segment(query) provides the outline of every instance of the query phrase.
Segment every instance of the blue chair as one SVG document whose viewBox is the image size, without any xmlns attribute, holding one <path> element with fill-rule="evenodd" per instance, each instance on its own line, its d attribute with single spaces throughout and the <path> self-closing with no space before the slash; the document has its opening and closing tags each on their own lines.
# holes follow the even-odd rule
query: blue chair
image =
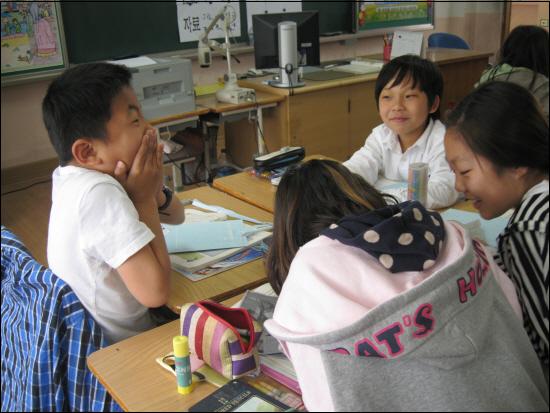
<svg viewBox="0 0 550 413">
<path fill-rule="evenodd" d="M 471 49 L 467 42 L 460 37 L 456 35 L 449 33 L 432 33 L 428 38 L 428 48 L 443 48 L 466 49 Z"/>
</svg>

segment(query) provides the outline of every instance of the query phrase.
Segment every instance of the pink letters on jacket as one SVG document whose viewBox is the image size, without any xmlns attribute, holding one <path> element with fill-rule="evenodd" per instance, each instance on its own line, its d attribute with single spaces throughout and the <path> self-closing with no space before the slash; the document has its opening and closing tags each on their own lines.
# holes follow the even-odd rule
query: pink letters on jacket
<svg viewBox="0 0 550 413">
<path fill-rule="evenodd" d="M 417 307 L 412 318 L 408 313 L 402 316 L 401 321 L 397 321 L 385 327 L 373 334 L 371 338 L 366 337 L 353 343 L 354 352 L 356 356 L 385 358 L 398 356 L 404 352 L 405 348 L 400 339 L 406 328 L 412 328 L 412 337 L 416 339 L 423 339 L 427 337 L 434 331 L 436 320 L 432 305 L 428 303 L 423 303 Z M 474 240 L 473 245 L 476 259 L 473 266 L 467 271 L 468 281 L 463 277 L 457 278 L 457 289 L 459 302 L 465 304 L 470 297 L 474 297 L 482 286 L 489 269 L 489 263 L 484 251 L 479 242 Z M 340 347 L 329 351 L 347 355 L 351 355 L 347 349 Z"/>
</svg>

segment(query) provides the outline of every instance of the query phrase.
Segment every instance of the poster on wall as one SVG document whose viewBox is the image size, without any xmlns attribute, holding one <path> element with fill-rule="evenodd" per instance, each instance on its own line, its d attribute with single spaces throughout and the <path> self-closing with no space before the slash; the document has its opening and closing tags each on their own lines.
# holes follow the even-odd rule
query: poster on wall
<svg viewBox="0 0 550 413">
<path fill-rule="evenodd" d="M 63 69 L 66 65 L 66 56 L 60 10 L 58 2 L 38 1 L 1 1 L 1 65 L 2 83 L 8 77 L 16 75 L 41 73 L 47 71 Z"/>
<path fill-rule="evenodd" d="M 216 2 L 184 1 L 177 1 L 177 15 L 179 38 L 181 43 L 193 41 L 197 41 L 200 35 L 209 25 L 215 18 L 218 13 L 222 11 L 225 4 L 229 5 L 229 12 L 231 17 L 230 32 L 229 37 L 237 37 L 241 36 L 241 19 L 239 5 L 239 1 Z M 224 38 L 223 20 L 220 18 L 209 35 L 210 39 Z"/>
<path fill-rule="evenodd" d="M 433 26 L 434 10 L 434 4 L 432 0 L 425 1 L 361 1 L 357 2 L 357 18 L 356 25 L 358 31 L 415 26 L 429 25 Z"/>
</svg>

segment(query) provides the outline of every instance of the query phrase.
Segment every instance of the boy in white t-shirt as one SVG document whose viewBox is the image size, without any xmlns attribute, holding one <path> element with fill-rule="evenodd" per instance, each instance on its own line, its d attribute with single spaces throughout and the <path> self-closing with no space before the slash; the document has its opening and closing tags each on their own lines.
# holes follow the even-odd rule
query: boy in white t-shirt
<svg viewBox="0 0 550 413">
<path fill-rule="evenodd" d="M 174 224 L 184 221 L 184 208 L 162 184 L 162 145 L 158 144 L 155 131 L 144 119 L 136 96 L 130 85 L 131 73 L 123 66 L 104 63 L 82 64 L 71 68 L 52 82 L 43 101 L 43 118 L 51 141 L 59 157 L 60 165 L 53 173 L 52 196 L 47 252 L 49 268 L 68 283 L 111 341 L 115 342 L 154 327 L 155 323 L 148 308 L 162 307 L 167 301 L 170 287 L 170 263 L 159 220 Z"/>
<path fill-rule="evenodd" d="M 380 116 L 384 123 L 375 128 L 366 140 L 365 145 L 354 153 L 344 164 L 348 169 L 360 175 L 372 185 L 376 185 L 379 176 L 393 181 L 407 181 L 409 164 L 421 162 L 429 164 L 428 195 L 426 208 L 443 208 L 456 202 L 458 194 L 454 188 L 454 175 L 446 161 L 443 142 L 446 127 L 438 120 L 440 100 L 443 92 L 443 81 L 441 73 L 434 63 L 414 55 L 403 55 L 392 60 L 382 68 L 375 85 L 375 97 Z M 398 196 L 400 201 L 405 201 L 406 195 Z M 384 190 L 383 185 L 379 189 Z"/>
</svg>

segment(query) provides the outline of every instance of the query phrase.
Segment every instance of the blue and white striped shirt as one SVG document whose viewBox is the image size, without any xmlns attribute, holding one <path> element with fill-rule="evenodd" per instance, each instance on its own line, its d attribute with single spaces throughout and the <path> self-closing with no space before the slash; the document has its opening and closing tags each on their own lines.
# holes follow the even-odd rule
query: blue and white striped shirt
<svg viewBox="0 0 550 413">
<path fill-rule="evenodd" d="M 123 411 L 86 366 L 86 357 L 107 344 L 100 328 L 86 311 L 70 287 L 47 268 L 35 261 L 23 244 L 8 230 L 2 225 L 1 235 L 2 301 L 1 305 L 2 361 L 1 373 L 2 411 Z"/>
</svg>

